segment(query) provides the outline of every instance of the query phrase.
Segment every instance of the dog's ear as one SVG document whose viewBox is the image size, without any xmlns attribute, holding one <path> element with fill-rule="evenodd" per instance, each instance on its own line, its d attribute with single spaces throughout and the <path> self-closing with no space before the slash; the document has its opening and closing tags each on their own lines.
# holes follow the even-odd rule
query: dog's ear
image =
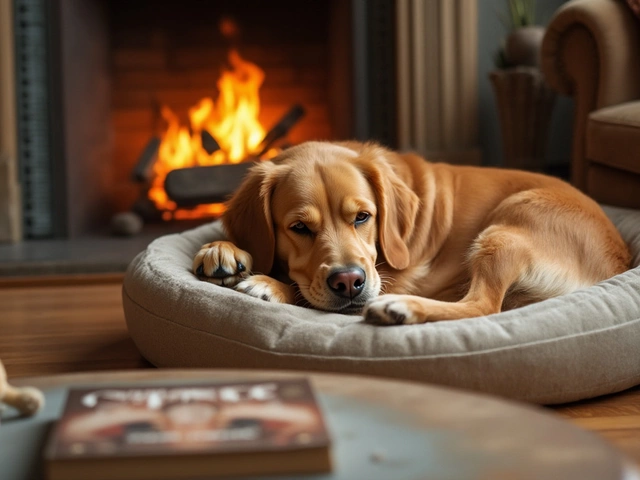
<svg viewBox="0 0 640 480">
<path fill-rule="evenodd" d="M 380 248 L 388 264 L 395 269 L 403 269 L 408 267 L 410 263 L 410 254 L 407 244 L 413 230 L 419 205 L 419 198 L 400 177 L 394 170 L 385 157 L 391 153 L 379 148 L 377 148 L 370 152 L 366 152 L 360 157 L 363 161 L 362 168 L 374 190 L 376 197 L 378 212 L 378 240 Z"/>
<path fill-rule="evenodd" d="M 253 258 L 252 271 L 268 274 L 273 265 L 275 250 L 275 238 L 270 203 L 273 190 L 278 179 L 275 174 L 276 166 L 270 161 L 258 162 L 250 169 L 242 183 L 238 189 L 227 203 L 223 219 L 225 229 L 230 239 L 240 248 L 250 253 Z"/>
</svg>

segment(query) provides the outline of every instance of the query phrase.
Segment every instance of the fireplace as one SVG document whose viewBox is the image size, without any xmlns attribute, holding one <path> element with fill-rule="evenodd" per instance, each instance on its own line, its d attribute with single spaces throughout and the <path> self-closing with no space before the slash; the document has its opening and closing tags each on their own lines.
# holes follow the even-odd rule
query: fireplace
<svg viewBox="0 0 640 480">
<path fill-rule="evenodd" d="M 61 0 L 57 2 L 17 0 L 15 10 L 18 32 L 18 102 L 19 132 L 26 237 L 78 237 L 108 225 L 111 214 L 132 209 L 148 186 L 132 180 L 133 172 L 151 138 L 165 134 L 168 117 L 189 128 L 188 111 L 219 95 L 217 84 L 224 70 L 229 68 L 229 55 L 263 71 L 258 120 L 266 131 L 296 102 L 305 108 L 305 117 L 289 132 L 288 141 L 296 143 L 304 140 L 346 138 L 352 136 L 351 76 L 347 64 L 351 53 L 339 48 L 351 44 L 347 29 L 337 23 L 345 20 L 345 2 L 300 2 L 291 0 L 226 2 L 181 1 L 147 1 Z M 48 116 L 35 126 L 32 116 L 44 91 Z M 38 66 L 48 77 L 42 85 L 32 85 L 41 77 L 29 74 Z M 45 47 L 45 65 L 30 52 L 41 46 Z M 33 46 L 39 35 L 47 35 L 45 43 Z M 48 189 L 42 189 L 40 178 L 45 176 Z M 48 145 L 33 144 L 44 136 Z"/>
<path fill-rule="evenodd" d="M 15 68 L 15 148 L 8 148 L 7 179 L 19 178 L 7 195 L 0 188 L 0 210 L 6 196 L 14 225 L 0 228 L 0 238 L 28 239 L 79 238 L 105 231 L 114 213 L 132 210 L 150 187 L 134 175 L 153 139 L 163 137 L 170 116 L 194 134 L 188 115 L 207 98 L 217 101 L 221 73 L 230 66 L 233 52 L 265 73 L 260 90 L 259 122 L 266 132 L 294 106 L 302 107 L 304 114 L 275 148 L 307 140 L 374 139 L 393 148 L 414 149 L 432 157 L 478 164 L 475 94 L 476 65 L 475 60 L 476 0 L 438 0 L 424 5 L 422 0 L 333 0 L 314 2 L 291 0 L 259 1 L 135 0 L 14 0 L 12 15 L 15 42 L 11 53 L 16 62 L 0 64 Z"/>
</svg>

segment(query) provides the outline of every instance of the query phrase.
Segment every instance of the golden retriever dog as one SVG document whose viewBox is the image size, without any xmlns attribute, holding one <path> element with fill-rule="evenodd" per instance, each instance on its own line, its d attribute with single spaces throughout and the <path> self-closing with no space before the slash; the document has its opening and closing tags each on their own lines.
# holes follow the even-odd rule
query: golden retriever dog
<svg viewBox="0 0 640 480">
<path fill-rule="evenodd" d="M 368 323 L 384 325 L 410 324 L 484 316 L 585 288 L 628 269 L 631 255 L 618 232 L 595 202 L 559 179 L 535 173 L 494 168 L 431 163 L 414 154 L 398 154 L 375 144 L 351 142 L 307 142 L 285 150 L 272 161 L 259 162 L 254 166 L 229 202 L 222 221 L 230 240 L 205 244 L 193 259 L 193 271 L 199 278 L 272 302 L 296 304 L 332 312 L 363 315 Z"/>
</svg>

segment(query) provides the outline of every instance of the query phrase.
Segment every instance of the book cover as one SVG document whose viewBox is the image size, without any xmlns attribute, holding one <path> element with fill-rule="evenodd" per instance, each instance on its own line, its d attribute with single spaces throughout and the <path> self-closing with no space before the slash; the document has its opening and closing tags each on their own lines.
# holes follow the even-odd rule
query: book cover
<svg viewBox="0 0 640 480">
<path fill-rule="evenodd" d="M 102 479 L 187 478 L 200 475 L 224 475 L 319 472 L 330 470 L 329 435 L 309 380 L 301 379 L 173 386 L 135 386 L 100 388 L 70 389 L 63 413 L 53 430 L 44 451 L 50 480 L 82 478 Z"/>
</svg>

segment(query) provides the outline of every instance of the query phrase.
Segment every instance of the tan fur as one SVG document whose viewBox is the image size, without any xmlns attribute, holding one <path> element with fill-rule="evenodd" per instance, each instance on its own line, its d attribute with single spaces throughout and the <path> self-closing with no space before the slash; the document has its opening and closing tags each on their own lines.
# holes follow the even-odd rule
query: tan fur
<svg viewBox="0 0 640 480">
<path fill-rule="evenodd" d="M 630 254 L 621 237 L 597 204 L 566 183 L 552 177 L 520 171 L 430 163 L 414 154 L 397 154 L 374 144 L 309 142 L 286 150 L 273 161 L 257 164 L 229 203 L 223 222 L 232 241 L 204 245 L 194 260 L 194 270 L 201 278 L 271 301 L 294 303 L 329 311 L 363 314 L 367 321 L 378 324 L 408 324 L 481 316 L 557 296 L 604 280 L 629 268 Z M 367 277 L 359 293 L 348 298 L 336 294 L 328 285 L 328 276 L 338 268 L 360 267 Z M 365 212 L 371 215 L 366 222 L 355 225 L 356 216 Z M 300 234 L 292 226 L 307 227 L 311 234 Z M 237 261 L 247 268 L 239 273 Z"/>
<path fill-rule="evenodd" d="M 12 406 L 24 415 L 33 415 L 39 411 L 44 404 L 44 396 L 40 390 L 32 387 L 27 387 L 17 388 L 8 383 L 6 372 L 3 364 L 0 360 L 0 402 Z"/>
</svg>

